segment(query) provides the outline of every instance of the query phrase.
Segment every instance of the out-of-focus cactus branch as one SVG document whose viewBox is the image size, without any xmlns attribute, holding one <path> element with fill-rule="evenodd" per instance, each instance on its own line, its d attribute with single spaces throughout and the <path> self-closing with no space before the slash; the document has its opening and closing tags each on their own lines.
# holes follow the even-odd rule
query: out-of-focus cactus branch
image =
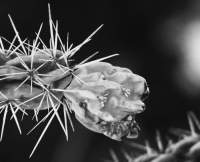
<svg viewBox="0 0 200 162">
<path fill-rule="evenodd" d="M 168 144 L 165 148 L 163 147 L 160 135 L 157 132 L 156 138 L 158 149 L 153 149 L 153 148 L 149 146 L 145 146 L 138 144 L 135 143 L 131 144 L 132 147 L 137 149 L 133 149 L 135 153 L 138 150 L 143 150 L 146 152 L 136 157 L 132 157 L 132 156 L 125 152 L 124 156 L 126 156 L 125 159 L 127 159 L 127 162 L 198 162 L 200 159 L 200 133 L 199 135 L 200 130 L 200 126 L 199 121 L 193 112 L 189 112 L 187 115 L 190 130 L 188 131 L 177 129 L 175 129 L 171 130 L 172 133 L 178 136 L 179 140 L 176 142 L 172 142 L 172 140 L 168 140 Z M 113 153 L 113 150 L 111 156 L 113 160 L 113 162 L 115 162 L 117 157 L 113 158 L 114 151 Z M 116 160 L 121 161 L 121 158 Z M 152 151 L 147 151 L 150 150 Z"/>
</svg>

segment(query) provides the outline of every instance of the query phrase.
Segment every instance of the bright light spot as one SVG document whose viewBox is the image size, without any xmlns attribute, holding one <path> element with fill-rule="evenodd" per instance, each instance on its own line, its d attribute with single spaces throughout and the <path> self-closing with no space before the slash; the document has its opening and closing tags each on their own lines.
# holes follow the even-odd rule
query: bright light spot
<svg viewBox="0 0 200 162">
<path fill-rule="evenodd" d="M 180 72 L 180 76 L 177 72 L 176 75 L 177 79 L 179 79 L 179 83 L 181 83 L 184 88 L 190 93 L 192 93 L 194 94 L 200 91 L 200 20 L 198 21 L 196 21 L 192 22 L 184 27 L 183 33 L 180 33 L 180 37 L 183 39 L 179 39 L 180 41 L 180 48 L 182 55 L 180 68 L 178 71 Z"/>
</svg>

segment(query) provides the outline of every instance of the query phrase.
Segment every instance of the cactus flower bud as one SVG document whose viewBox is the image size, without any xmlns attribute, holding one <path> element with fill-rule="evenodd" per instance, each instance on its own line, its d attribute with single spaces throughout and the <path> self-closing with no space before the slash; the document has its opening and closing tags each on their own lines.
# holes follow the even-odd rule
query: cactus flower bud
<svg viewBox="0 0 200 162">
<path fill-rule="evenodd" d="M 102 62 L 97 63 L 88 65 L 82 67 L 75 72 L 78 79 L 74 79 L 70 85 L 64 95 L 71 100 L 71 108 L 75 113 L 76 118 L 86 127 L 91 130 L 96 132 L 101 133 L 113 139 L 117 140 L 121 140 L 122 137 L 133 138 L 137 137 L 139 127 L 135 120 L 135 115 L 139 113 L 143 112 L 145 105 L 143 102 L 143 96 L 148 94 L 149 92 L 145 79 L 140 76 L 133 73 L 128 69 L 114 66 L 108 63 Z"/>
</svg>

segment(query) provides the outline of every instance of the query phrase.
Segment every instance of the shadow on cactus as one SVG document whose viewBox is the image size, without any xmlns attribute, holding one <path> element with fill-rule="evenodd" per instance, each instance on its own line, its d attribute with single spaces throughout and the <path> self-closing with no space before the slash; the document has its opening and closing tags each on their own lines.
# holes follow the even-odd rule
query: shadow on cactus
<svg viewBox="0 0 200 162">
<path fill-rule="evenodd" d="M 72 112 L 74 112 L 76 119 L 87 128 L 95 132 L 101 133 L 115 140 L 121 140 L 122 137 L 133 138 L 137 137 L 138 133 L 138 126 L 135 120 L 135 115 L 142 112 L 144 108 L 143 100 L 145 99 L 149 92 L 145 79 L 126 68 L 117 67 L 103 61 L 119 54 L 114 54 L 106 57 L 90 61 L 97 53 L 94 54 L 77 64 L 73 64 L 70 60 L 82 46 L 90 41 L 92 37 L 102 26 L 98 28 L 87 38 L 80 44 L 74 47 L 70 45 L 67 37 L 67 44 L 63 43 L 58 32 L 58 22 L 54 23 L 51 18 L 50 5 L 49 8 L 50 44 L 46 45 L 40 36 L 42 25 L 41 25 L 32 44 L 30 41 L 21 39 L 11 17 L 9 17 L 15 33 L 14 39 L 10 42 L 1 36 L 0 41 L 0 106 L 0 112 L 3 116 L 0 139 L 2 140 L 6 121 L 9 112 L 11 112 L 11 117 L 15 122 L 20 133 L 22 132 L 19 122 L 19 113 L 22 113 L 22 118 L 31 111 L 35 112 L 33 117 L 37 122 L 35 127 L 31 129 L 29 133 L 33 131 L 41 122 L 48 121 L 29 157 L 32 156 L 37 147 L 52 121 L 55 117 L 56 118 L 68 140 L 68 123 L 74 129 L 70 114 Z M 45 111 L 46 115 L 40 120 L 38 115 L 41 111 Z M 62 110 L 62 118 L 58 112 Z M 7 49 L 6 44 L 9 46 Z"/>
<path fill-rule="evenodd" d="M 170 139 L 168 139 L 168 143 L 166 147 L 164 147 L 163 143 L 160 136 L 159 132 L 157 132 L 156 139 L 157 145 L 157 149 L 155 149 L 149 145 L 148 141 L 144 146 L 139 144 L 134 143 L 130 144 L 133 148 L 136 148 L 136 150 L 141 150 L 145 152 L 145 153 L 138 156 L 133 156 L 129 154 L 125 151 L 123 151 L 124 156 L 127 162 L 199 162 L 200 160 L 200 123 L 199 121 L 194 114 L 194 113 L 190 112 L 189 114 L 188 112 L 188 120 L 190 129 L 189 131 L 180 129 L 171 129 L 172 134 L 176 135 L 180 139 L 176 142 L 172 142 L 174 141 Z M 111 150 L 111 155 L 113 160 L 109 161 L 115 162 L 119 162 L 124 161 L 118 158 L 114 151 Z"/>
</svg>

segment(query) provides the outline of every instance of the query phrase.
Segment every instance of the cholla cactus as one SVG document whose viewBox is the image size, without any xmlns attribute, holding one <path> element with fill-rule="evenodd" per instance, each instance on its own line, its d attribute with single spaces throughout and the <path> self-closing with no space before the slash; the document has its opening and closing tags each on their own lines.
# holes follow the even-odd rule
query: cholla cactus
<svg viewBox="0 0 200 162">
<path fill-rule="evenodd" d="M 74 129 L 69 112 L 74 112 L 76 117 L 84 126 L 93 131 L 104 134 L 113 139 L 119 140 L 123 137 L 134 138 L 138 135 L 138 126 L 135 120 L 135 115 L 143 111 L 144 107 L 143 101 L 149 91 L 145 79 L 135 74 L 128 69 L 114 66 L 108 63 L 102 62 L 104 60 L 117 55 L 116 54 L 92 61 L 87 61 L 97 53 L 95 53 L 78 64 L 74 64 L 70 61 L 76 52 L 85 44 L 90 41 L 92 37 L 102 26 L 98 28 L 86 39 L 82 43 L 75 47 L 68 44 L 68 38 L 65 46 L 58 33 L 58 23 L 54 24 L 52 20 L 49 6 L 50 43 L 48 47 L 40 37 L 40 33 L 42 29 L 41 25 L 34 41 L 31 45 L 29 41 L 21 39 L 11 17 L 9 16 L 11 23 L 16 34 L 11 43 L 3 37 L 0 40 L 1 47 L 0 52 L 0 113 L 3 113 L 3 117 L 0 140 L 2 140 L 6 120 L 9 110 L 12 114 L 11 117 L 15 122 L 20 133 L 22 132 L 20 126 L 18 118 L 18 113 L 22 112 L 22 116 L 26 115 L 33 110 L 37 124 L 29 133 L 33 131 L 42 122 L 47 121 L 46 125 L 30 155 L 31 157 L 37 147 L 52 121 L 55 117 L 57 119 L 68 140 L 68 121 L 73 129 Z M 42 119 L 38 119 L 38 115 L 40 111 L 48 112 Z M 5 48 L 5 41 L 9 44 L 9 48 Z M 62 111 L 63 118 L 58 111 Z M 17 40 L 19 44 L 15 45 Z"/>
<path fill-rule="evenodd" d="M 144 150 L 146 153 L 143 154 L 136 157 L 134 157 L 125 152 L 124 153 L 127 162 L 199 162 L 200 160 L 200 133 L 199 135 L 200 127 L 200 123 L 194 114 L 190 112 L 189 114 L 188 112 L 188 118 L 190 129 L 190 131 L 180 130 L 182 129 L 176 129 L 172 130 L 172 133 L 176 135 L 180 138 L 177 142 L 172 142 L 172 140 L 168 140 L 168 144 L 166 148 L 165 149 L 161 140 L 160 134 L 157 132 L 156 140 L 157 142 L 158 150 L 153 149 L 155 148 L 150 147 L 149 143 L 147 141 L 145 146 L 138 144 L 130 144 L 135 148 Z M 113 162 L 121 162 L 113 151 L 111 151 Z"/>
</svg>

